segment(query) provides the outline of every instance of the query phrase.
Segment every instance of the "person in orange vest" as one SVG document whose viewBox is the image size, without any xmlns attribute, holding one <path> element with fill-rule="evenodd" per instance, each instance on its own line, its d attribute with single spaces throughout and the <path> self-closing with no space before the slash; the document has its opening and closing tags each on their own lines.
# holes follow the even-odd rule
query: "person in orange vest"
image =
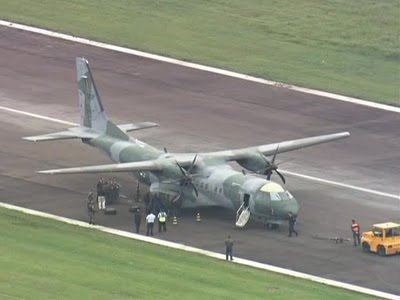
<svg viewBox="0 0 400 300">
<path fill-rule="evenodd" d="M 360 245 L 360 226 L 353 218 L 352 222 L 351 227 L 353 233 L 354 245 L 356 248 L 357 244 Z"/>
</svg>

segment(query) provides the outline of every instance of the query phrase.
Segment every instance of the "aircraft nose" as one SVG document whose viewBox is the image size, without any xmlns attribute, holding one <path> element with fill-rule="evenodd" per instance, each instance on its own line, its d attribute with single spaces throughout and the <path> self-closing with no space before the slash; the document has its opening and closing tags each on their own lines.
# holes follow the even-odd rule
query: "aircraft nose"
<svg viewBox="0 0 400 300">
<path fill-rule="evenodd" d="M 286 205 L 285 210 L 286 215 L 290 214 L 288 213 L 290 212 L 296 217 L 297 217 L 299 210 L 299 206 L 297 200 L 294 198 L 290 201 L 291 202 Z"/>
</svg>

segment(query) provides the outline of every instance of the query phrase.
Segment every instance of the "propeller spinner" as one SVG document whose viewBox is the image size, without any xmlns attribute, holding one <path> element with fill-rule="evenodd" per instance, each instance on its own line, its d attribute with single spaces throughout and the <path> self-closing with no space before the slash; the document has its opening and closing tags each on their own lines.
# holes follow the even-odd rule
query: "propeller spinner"
<svg viewBox="0 0 400 300">
<path fill-rule="evenodd" d="M 268 180 L 270 180 L 271 177 L 273 172 L 275 172 L 281 179 L 284 184 L 286 183 L 285 177 L 278 171 L 278 165 L 280 164 L 275 164 L 275 160 L 279 149 L 279 143 L 278 145 L 273 156 L 271 161 L 268 161 L 266 157 L 262 154 L 260 152 L 260 155 L 264 160 L 266 163 L 266 167 L 263 169 L 256 172 L 260 174 L 266 175 Z"/>
</svg>

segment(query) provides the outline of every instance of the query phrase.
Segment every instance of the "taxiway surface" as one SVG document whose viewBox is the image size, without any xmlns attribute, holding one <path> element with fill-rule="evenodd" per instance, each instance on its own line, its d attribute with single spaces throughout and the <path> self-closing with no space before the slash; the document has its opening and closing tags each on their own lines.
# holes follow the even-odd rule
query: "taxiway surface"
<svg viewBox="0 0 400 300">
<path fill-rule="evenodd" d="M 172 152 L 188 151 L 200 152 L 243 147 L 342 131 L 350 131 L 351 138 L 278 156 L 278 161 L 294 159 L 283 165 L 283 169 L 398 195 L 400 178 L 398 129 L 400 125 L 399 114 L 299 93 L 282 88 L 253 83 L 101 49 L 67 42 L 6 28 L 0 28 L 0 105 L 78 123 L 77 90 L 75 68 L 75 56 L 84 56 L 89 59 L 108 116 L 117 123 L 148 121 L 158 122 L 162 128 L 136 133 L 136 137 L 161 148 L 165 146 Z M 223 241 L 229 233 L 236 240 L 234 255 L 307 273 L 393 293 L 400 294 L 400 256 L 383 258 L 365 254 L 351 243 L 337 244 L 331 241 L 315 240 L 311 235 L 350 237 L 350 219 L 357 219 L 364 230 L 375 222 L 400 221 L 400 200 L 287 176 L 288 188 L 300 202 L 301 208 L 298 224 L 299 238 L 287 238 L 285 226 L 278 231 L 266 231 L 256 223 L 243 230 L 233 228 L 234 214 L 221 210 L 202 210 L 203 223 L 196 223 L 193 210 L 186 212 L 175 227 L 170 227 L 168 233 L 155 236 L 214 251 L 223 252 Z M 89 188 L 94 186 L 99 176 L 88 175 L 54 176 L 37 175 L 34 171 L 52 168 L 109 163 L 107 158 L 77 141 L 67 141 L 35 144 L 24 141 L 20 137 L 63 130 L 63 125 L 0 110 L 0 137 L 2 144 L 0 151 L 0 177 L 1 201 L 78 219 L 85 220 L 85 199 Z M 128 230 L 133 230 L 132 217 L 127 211 L 127 203 L 123 202 L 117 206 L 118 216 L 97 215 L 97 221 L 103 225 Z M 134 182 L 124 175 L 118 175 L 123 184 L 124 193 L 131 197 L 134 190 Z"/>
</svg>

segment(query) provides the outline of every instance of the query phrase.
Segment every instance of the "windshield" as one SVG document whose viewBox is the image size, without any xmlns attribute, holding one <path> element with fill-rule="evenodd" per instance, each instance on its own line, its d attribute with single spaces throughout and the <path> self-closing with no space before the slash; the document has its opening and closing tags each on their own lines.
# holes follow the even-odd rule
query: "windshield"
<svg viewBox="0 0 400 300">
<path fill-rule="evenodd" d="M 275 193 L 276 192 L 271 192 L 270 195 L 270 200 L 273 201 L 282 201 L 280 200 L 286 201 L 284 200 L 289 200 L 293 199 L 293 197 L 288 190 L 283 192 Z"/>
<path fill-rule="evenodd" d="M 382 229 L 380 228 L 375 227 L 373 230 L 373 235 L 375 236 L 382 237 Z"/>
</svg>

